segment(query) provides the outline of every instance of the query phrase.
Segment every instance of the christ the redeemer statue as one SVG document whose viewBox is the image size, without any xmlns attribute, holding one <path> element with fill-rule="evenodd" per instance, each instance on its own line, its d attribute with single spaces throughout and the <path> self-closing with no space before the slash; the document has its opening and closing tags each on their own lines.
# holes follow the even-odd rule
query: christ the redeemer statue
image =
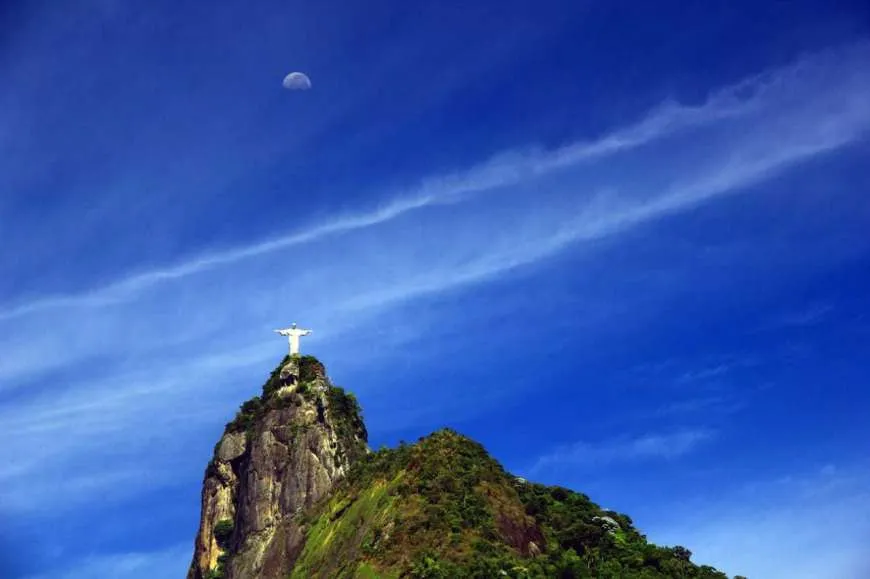
<svg viewBox="0 0 870 579">
<path fill-rule="evenodd" d="M 289 341 L 289 352 L 291 356 L 299 353 L 299 349 L 300 337 L 308 335 L 312 333 L 311 330 L 301 329 L 297 329 L 295 321 L 290 328 L 275 330 L 275 332 L 283 336 L 287 336 Z"/>
</svg>

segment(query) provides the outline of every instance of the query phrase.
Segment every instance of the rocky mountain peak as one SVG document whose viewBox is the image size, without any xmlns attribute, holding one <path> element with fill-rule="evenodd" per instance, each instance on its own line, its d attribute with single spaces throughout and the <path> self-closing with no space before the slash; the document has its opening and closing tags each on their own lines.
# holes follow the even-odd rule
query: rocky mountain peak
<svg viewBox="0 0 870 579">
<path fill-rule="evenodd" d="M 285 577 L 288 563 L 292 563 L 304 541 L 304 535 L 297 521 L 299 515 L 322 498 L 347 471 L 353 461 L 367 453 L 367 435 L 355 397 L 330 382 L 322 363 L 312 356 L 288 356 L 273 371 L 263 387 L 262 394 L 244 403 L 215 446 L 214 455 L 207 468 L 203 485 L 201 519 L 188 579 L 224 579 Z"/>
</svg>

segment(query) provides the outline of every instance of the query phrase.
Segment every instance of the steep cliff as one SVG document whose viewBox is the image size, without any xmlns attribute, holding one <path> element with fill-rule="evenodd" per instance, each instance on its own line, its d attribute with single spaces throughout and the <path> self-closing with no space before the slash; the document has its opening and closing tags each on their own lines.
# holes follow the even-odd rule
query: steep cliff
<svg viewBox="0 0 870 579">
<path fill-rule="evenodd" d="M 214 455 L 206 470 L 202 494 L 201 519 L 188 579 L 209 579 L 284 578 L 304 543 L 304 533 L 298 522 L 299 515 L 319 501 L 347 471 L 351 463 L 367 452 L 366 433 L 355 398 L 329 383 L 323 365 L 313 357 L 287 357 L 273 372 L 264 386 L 262 395 L 245 402 L 215 447 Z"/>
<path fill-rule="evenodd" d="M 692 563 L 690 551 L 682 547 L 667 548 L 650 544 L 625 515 L 602 509 L 582 493 L 531 483 L 509 474 L 477 443 L 451 430 L 441 430 L 410 445 L 370 452 L 356 399 L 330 383 L 322 365 L 312 357 L 286 358 L 265 383 L 263 395 L 245 403 L 220 440 L 206 472 L 202 498 L 202 517 L 188 579 L 418 578 L 423 579 L 563 578 L 728 579 L 721 571 Z"/>
</svg>

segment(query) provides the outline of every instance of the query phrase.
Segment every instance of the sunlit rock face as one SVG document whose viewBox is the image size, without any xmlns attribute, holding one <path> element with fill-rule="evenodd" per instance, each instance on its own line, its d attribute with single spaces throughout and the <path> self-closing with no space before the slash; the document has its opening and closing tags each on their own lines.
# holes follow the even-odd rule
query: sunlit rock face
<svg viewBox="0 0 870 579">
<path fill-rule="evenodd" d="M 347 471 L 352 462 L 367 452 L 367 435 L 354 398 L 330 383 L 322 364 L 312 357 L 286 358 L 264 385 L 263 395 L 245 403 L 216 446 L 214 456 L 206 470 L 202 493 L 201 518 L 188 579 L 206 579 L 283 578 L 301 549 L 304 538 L 298 515 L 320 500 Z"/>
</svg>

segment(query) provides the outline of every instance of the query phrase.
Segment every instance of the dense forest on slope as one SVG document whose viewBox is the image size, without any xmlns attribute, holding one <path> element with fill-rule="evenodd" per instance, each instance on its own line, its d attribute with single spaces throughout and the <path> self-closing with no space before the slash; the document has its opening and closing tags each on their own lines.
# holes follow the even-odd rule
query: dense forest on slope
<svg viewBox="0 0 870 579">
<path fill-rule="evenodd" d="M 440 430 L 414 444 L 379 450 L 357 463 L 348 476 L 314 512 L 304 520 L 310 527 L 305 545 L 291 577 L 447 578 L 605 578 L 609 579 L 644 578 L 727 579 L 726 575 L 708 566 L 698 566 L 690 561 L 691 553 L 683 547 L 665 548 L 650 544 L 627 516 L 602 509 L 583 494 L 558 487 L 548 487 L 511 476 L 477 443 L 451 430 Z"/>
</svg>

